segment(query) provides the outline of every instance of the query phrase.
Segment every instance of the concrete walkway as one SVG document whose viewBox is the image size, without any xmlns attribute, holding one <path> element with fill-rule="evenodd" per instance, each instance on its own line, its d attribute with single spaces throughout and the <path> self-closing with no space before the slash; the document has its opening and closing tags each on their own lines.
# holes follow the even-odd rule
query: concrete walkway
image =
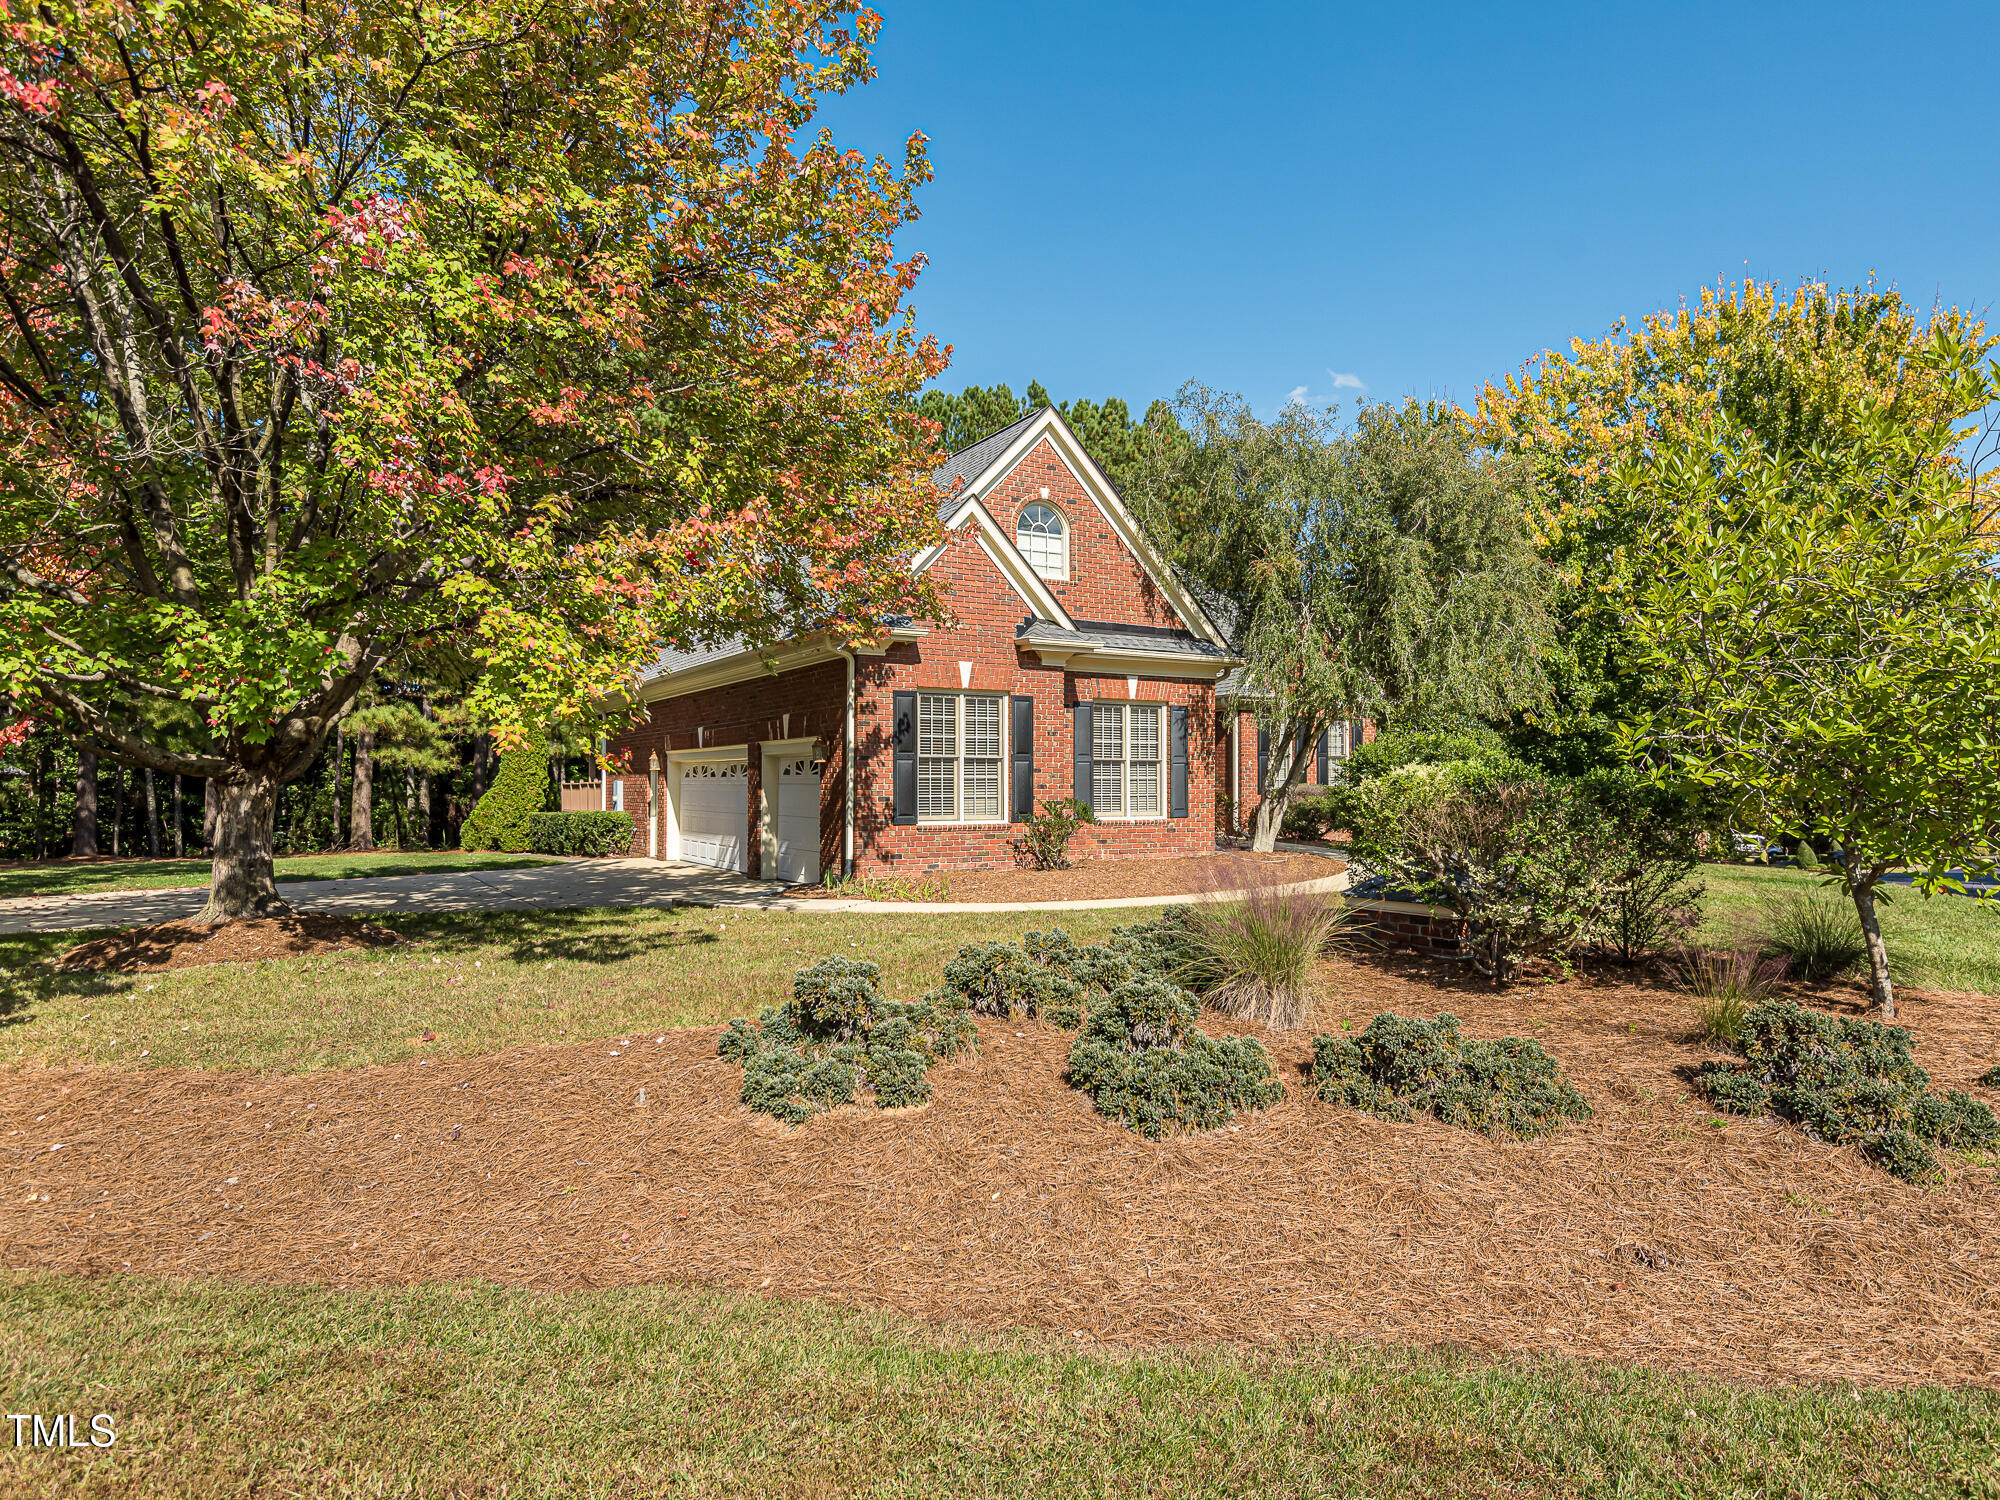
<svg viewBox="0 0 2000 1500">
<path fill-rule="evenodd" d="M 692 864 L 628 858 L 584 861 L 517 869 L 279 883 L 280 894 L 299 911 L 355 915 L 382 913 L 454 913 L 505 910 L 662 907 L 686 904 L 830 914 L 930 914 L 1076 910 L 1162 906 L 1190 899 L 1186 895 L 1010 902 L 883 902 L 848 899 L 785 897 L 781 887 Z M 193 915 L 206 901 L 205 887 L 0 899 L 0 934 L 148 925 Z M 1344 872 L 1291 887 L 1329 892 L 1345 888 L 1349 877 Z"/>
</svg>

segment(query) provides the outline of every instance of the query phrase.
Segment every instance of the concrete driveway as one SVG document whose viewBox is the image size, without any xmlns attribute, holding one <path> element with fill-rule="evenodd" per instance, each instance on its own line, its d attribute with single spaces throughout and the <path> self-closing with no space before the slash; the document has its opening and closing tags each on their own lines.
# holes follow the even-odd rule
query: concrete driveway
<svg viewBox="0 0 2000 1500">
<path fill-rule="evenodd" d="M 570 862 L 508 870 L 472 871 L 445 874 L 280 882 L 280 894 L 299 911 L 347 914 L 667 906 L 675 903 L 738 904 L 765 899 L 781 888 L 731 873 L 688 864 L 629 858 Z M 193 915 L 206 902 L 206 887 L 0 899 L 0 934 L 146 925 Z"/>
</svg>

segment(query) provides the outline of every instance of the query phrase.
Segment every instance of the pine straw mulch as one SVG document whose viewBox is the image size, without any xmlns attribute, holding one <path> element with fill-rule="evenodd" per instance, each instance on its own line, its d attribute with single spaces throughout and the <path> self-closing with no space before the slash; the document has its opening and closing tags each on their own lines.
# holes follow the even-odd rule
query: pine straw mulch
<svg viewBox="0 0 2000 1500">
<path fill-rule="evenodd" d="M 200 924 L 185 919 L 136 928 L 86 942 L 59 955 L 54 966 L 61 972 L 100 972 L 135 973 L 299 956 L 388 945 L 402 941 L 397 933 L 359 918 L 319 914 L 302 914 L 273 917 L 240 918 L 226 923 Z"/>
<path fill-rule="evenodd" d="M 1174 859 L 1112 858 L 1082 859 L 1068 870 L 1002 869 L 903 873 L 880 880 L 881 899 L 984 902 L 1106 899 L 1145 896 L 1198 895 L 1324 879 L 1345 870 L 1344 862 L 1317 855 L 1239 851 Z M 788 896 L 848 898 L 848 892 L 807 885 L 788 889 Z"/>
<path fill-rule="evenodd" d="M 741 1071 L 714 1057 L 715 1028 L 624 1036 L 610 1043 L 310 1075 L 82 1069 L 0 1072 L 0 1152 L 13 1178 L 0 1198 L 0 1264 L 88 1274 L 145 1273 L 350 1285 L 472 1276 L 549 1289 L 663 1281 L 821 1298 L 980 1326 L 1034 1325 L 1081 1339 L 1139 1345 L 1339 1339 L 1593 1358 L 1750 1380 L 2000 1385 L 2000 1172 L 1957 1162 L 1946 1186 L 1916 1189 L 1770 1119 L 1713 1124 L 1679 1073 L 1707 1053 L 1680 1040 L 1681 997 L 1617 972 L 1495 994 L 1412 957 L 1331 961 L 1321 1026 L 1452 1008 L 1477 1035 L 1530 1031 L 1555 1053 L 1595 1106 L 1596 1118 L 1539 1143 L 1498 1142 L 1431 1122 L 1392 1124 L 1311 1099 L 1300 1078 L 1310 1043 L 1298 1033 L 1275 1045 L 1291 1092 L 1282 1104 L 1213 1134 L 1150 1144 L 1099 1117 L 1059 1079 L 1070 1035 L 1034 1024 L 983 1023 L 980 1053 L 933 1070 L 935 1103 L 897 1116 L 847 1109 L 792 1132 L 735 1104 Z M 1991 997 L 1913 994 L 1905 1012 L 1938 1084 L 1964 1087 L 2000 1054 Z"/>
</svg>

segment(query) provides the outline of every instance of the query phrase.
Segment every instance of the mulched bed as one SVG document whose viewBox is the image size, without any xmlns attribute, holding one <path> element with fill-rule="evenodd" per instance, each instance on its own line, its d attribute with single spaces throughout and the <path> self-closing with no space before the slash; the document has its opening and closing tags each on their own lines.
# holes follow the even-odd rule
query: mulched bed
<svg viewBox="0 0 2000 1500">
<path fill-rule="evenodd" d="M 1047 871 L 1019 868 L 975 871 L 915 872 L 899 877 L 908 889 L 882 898 L 981 902 L 1103 899 L 1142 896 L 1197 895 L 1327 878 L 1346 868 L 1343 862 L 1312 855 L 1231 852 L 1208 856 L 1158 860 L 1111 858 L 1084 861 L 1069 870 Z M 811 885 L 791 888 L 786 895 L 806 897 L 840 897 L 843 893 Z"/>
<path fill-rule="evenodd" d="M 98 971 L 132 973 L 196 967 L 382 946 L 403 941 L 395 932 L 358 918 L 318 914 L 306 914 L 267 918 L 243 918 L 232 922 L 204 925 L 183 919 L 142 927 L 86 942 L 59 955 L 55 966 L 62 972 Z"/>
<path fill-rule="evenodd" d="M 715 1028 L 625 1035 L 608 1043 L 313 1075 L 76 1069 L 0 1072 L 0 1264 L 89 1274 L 148 1273 L 349 1286 L 468 1276 L 552 1289 L 659 1281 L 836 1300 L 949 1322 L 1047 1328 L 1081 1340 L 1143 1345 L 1336 1339 L 1599 1358 L 1771 1383 L 1818 1380 L 2000 1385 L 2000 1172 L 1958 1165 L 1944 1188 L 1916 1189 L 1771 1119 L 1718 1121 L 1691 1098 L 1682 1073 L 1709 1053 L 1681 1040 L 1686 1000 L 1617 970 L 1495 993 L 1449 967 L 1412 958 L 1355 956 L 1328 963 L 1317 1029 L 1360 1028 L 1377 1010 L 1459 1013 L 1472 1035 L 1535 1034 L 1596 1106 L 1596 1118 L 1538 1143 L 1497 1142 L 1430 1121 L 1397 1125 L 1311 1099 L 1303 1080 L 1309 1032 L 1271 1039 L 1290 1092 L 1284 1103 L 1214 1133 L 1151 1144 L 1102 1119 L 1060 1079 L 1070 1035 L 1032 1023 L 983 1022 L 979 1054 L 933 1069 L 934 1104 L 896 1117 L 849 1108 L 792 1132 L 736 1104 L 741 1071 L 714 1056 Z M 1905 995 L 1905 1018 L 1938 1085 L 1969 1087 L 2000 1055 L 2000 1023 L 1990 996 Z"/>
</svg>

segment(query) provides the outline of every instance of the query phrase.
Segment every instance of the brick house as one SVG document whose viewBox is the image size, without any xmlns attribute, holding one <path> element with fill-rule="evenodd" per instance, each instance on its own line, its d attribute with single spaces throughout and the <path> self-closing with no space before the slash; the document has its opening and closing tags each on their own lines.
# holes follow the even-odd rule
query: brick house
<svg viewBox="0 0 2000 1500">
<path fill-rule="evenodd" d="M 1101 823 L 1078 834 L 1077 857 L 1176 857 L 1212 852 L 1229 810 L 1242 808 L 1258 737 L 1253 711 L 1227 681 L 1235 660 L 1211 613 L 1180 583 L 1057 412 L 1045 408 L 954 455 L 936 474 L 945 539 L 915 564 L 936 574 L 952 623 L 895 625 L 870 645 L 847 651 L 825 634 L 809 634 L 761 651 L 737 642 L 662 656 L 638 686 L 646 718 L 609 745 L 631 772 L 606 780 L 605 801 L 635 815 L 635 850 L 798 884 L 837 873 L 898 873 L 1011 865 L 1020 822 L 1044 802 L 1074 794 L 1091 803 Z M 1308 780 L 1323 781 L 1351 731 L 1325 736 Z"/>
</svg>

